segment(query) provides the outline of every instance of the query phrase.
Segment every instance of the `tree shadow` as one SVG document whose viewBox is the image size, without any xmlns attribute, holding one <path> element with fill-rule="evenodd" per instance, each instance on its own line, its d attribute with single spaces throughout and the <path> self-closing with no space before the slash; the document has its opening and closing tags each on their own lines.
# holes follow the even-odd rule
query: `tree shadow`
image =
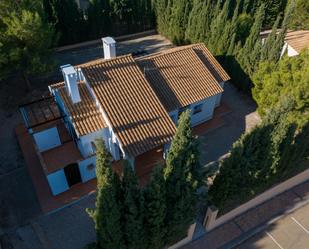
<svg viewBox="0 0 309 249">
<path fill-rule="evenodd" d="M 243 91 L 250 96 L 251 96 L 251 89 L 253 86 L 252 80 L 250 79 L 249 75 L 245 72 L 244 71 L 234 55 L 232 56 L 225 55 L 223 56 L 217 56 L 216 58 L 224 68 L 231 77 L 231 82 L 239 89 Z"/>
</svg>

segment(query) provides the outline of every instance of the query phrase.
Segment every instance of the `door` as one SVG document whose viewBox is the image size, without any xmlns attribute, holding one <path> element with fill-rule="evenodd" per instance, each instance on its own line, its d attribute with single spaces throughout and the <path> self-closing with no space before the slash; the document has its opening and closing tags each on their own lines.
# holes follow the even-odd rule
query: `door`
<svg viewBox="0 0 309 249">
<path fill-rule="evenodd" d="M 80 173 L 79 168 L 77 163 L 74 163 L 69 165 L 64 168 L 64 172 L 69 186 L 70 187 L 78 183 L 82 182 Z"/>
</svg>

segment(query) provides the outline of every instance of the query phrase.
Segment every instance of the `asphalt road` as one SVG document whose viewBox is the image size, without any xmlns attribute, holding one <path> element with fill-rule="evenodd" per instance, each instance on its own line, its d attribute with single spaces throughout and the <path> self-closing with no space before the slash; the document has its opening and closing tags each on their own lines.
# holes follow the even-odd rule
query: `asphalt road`
<svg viewBox="0 0 309 249">
<path fill-rule="evenodd" d="M 280 219 L 274 223 L 270 225 L 266 229 L 245 242 L 236 248 L 241 249 L 309 249 L 309 203 L 303 207 Z"/>
</svg>

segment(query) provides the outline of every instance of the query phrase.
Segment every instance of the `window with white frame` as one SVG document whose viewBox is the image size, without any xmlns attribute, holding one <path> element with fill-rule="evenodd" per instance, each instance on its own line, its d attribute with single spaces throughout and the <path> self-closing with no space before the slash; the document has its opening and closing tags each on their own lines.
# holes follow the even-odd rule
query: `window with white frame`
<svg viewBox="0 0 309 249">
<path fill-rule="evenodd" d="M 193 115 L 197 114 L 201 112 L 202 112 L 203 106 L 203 104 L 199 104 L 195 106 L 194 105 L 193 111 Z"/>
</svg>

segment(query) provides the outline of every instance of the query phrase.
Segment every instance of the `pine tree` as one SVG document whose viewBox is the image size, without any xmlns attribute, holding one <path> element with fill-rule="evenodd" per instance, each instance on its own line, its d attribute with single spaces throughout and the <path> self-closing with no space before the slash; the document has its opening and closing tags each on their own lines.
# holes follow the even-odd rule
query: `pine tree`
<svg viewBox="0 0 309 249">
<path fill-rule="evenodd" d="M 94 220 L 97 237 L 97 245 L 98 249 L 118 249 L 126 248 L 123 243 L 122 222 L 122 211 L 120 187 L 120 182 L 117 175 L 112 171 L 112 158 L 110 154 L 107 150 L 103 141 L 99 139 L 96 144 L 97 150 L 96 172 L 97 178 L 97 187 L 98 189 L 96 201 L 96 206 L 95 210 L 86 209 L 89 215 Z"/>
<path fill-rule="evenodd" d="M 127 249 L 140 249 L 144 248 L 144 242 L 143 235 L 144 231 L 143 226 L 143 209 L 141 193 L 136 176 L 132 169 L 131 164 L 130 166 L 128 162 L 125 166 L 124 174 L 122 182 L 123 198 L 123 206 L 122 213 L 123 211 L 124 233 L 124 238 L 126 245 Z"/>
<path fill-rule="evenodd" d="M 168 242 L 172 243 L 180 239 L 185 236 L 190 224 L 193 222 L 195 215 L 195 210 L 196 196 L 195 192 L 197 183 L 196 180 L 199 163 L 197 145 L 192 135 L 192 131 L 190 125 L 190 112 L 186 111 L 181 115 L 176 133 L 167 156 L 166 162 L 166 166 L 164 170 L 164 176 L 166 181 L 167 197 L 166 195 L 167 203 L 167 218 L 166 220 L 168 233 L 167 234 Z"/>
<path fill-rule="evenodd" d="M 145 229 L 147 245 L 146 248 L 149 249 L 159 249 L 164 248 L 166 241 L 166 228 L 165 224 L 166 208 L 166 195 L 165 182 L 163 174 L 163 170 L 161 166 L 157 166 L 154 170 L 152 174 L 150 182 L 147 186 L 144 192 L 145 200 L 145 208 L 146 212 L 145 217 Z"/>
<path fill-rule="evenodd" d="M 30 87 L 29 75 L 43 73 L 51 71 L 54 62 L 50 59 L 51 49 L 56 41 L 53 27 L 45 22 L 45 17 L 43 14 L 42 4 L 38 1 L 33 1 L 32 4 L 26 5 L 27 1 L 24 1 L 19 4 L 12 2 L 2 2 L 0 6 L 3 8 L 0 12 L 0 28 L 1 32 L 0 39 L 2 46 L 1 50 L 4 54 L 2 59 L 5 63 L 0 64 L 3 77 L 12 72 L 18 72 L 24 79 L 29 89 Z"/>
</svg>

